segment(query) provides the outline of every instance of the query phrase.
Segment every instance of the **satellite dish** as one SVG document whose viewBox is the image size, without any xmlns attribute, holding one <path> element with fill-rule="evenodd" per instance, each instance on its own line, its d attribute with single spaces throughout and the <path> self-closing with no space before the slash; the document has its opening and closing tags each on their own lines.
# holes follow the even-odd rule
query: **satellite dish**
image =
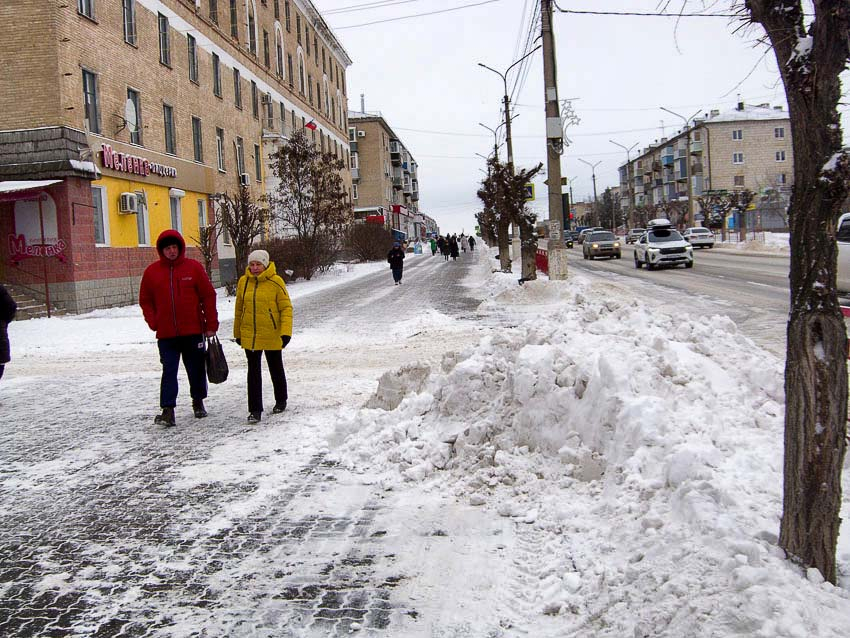
<svg viewBox="0 0 850 638">
<path fill-rule="evenodd" d="M 136 132 L 138 129 L 138 118 L 135 103 L 129 97 L 126 101 L 124 111 L 124 119 L 128 128 L 132 132 Z"/>
</svg>

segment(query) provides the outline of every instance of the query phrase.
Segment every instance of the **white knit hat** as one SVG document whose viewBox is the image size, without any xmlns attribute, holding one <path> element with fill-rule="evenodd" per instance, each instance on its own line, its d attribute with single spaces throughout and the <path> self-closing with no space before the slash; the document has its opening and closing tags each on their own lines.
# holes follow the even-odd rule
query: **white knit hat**
<svg viewBox="0 0 850 638">
<path fill-rule="evenodd" d="M 269 253 L 265 250 L 258 249 L 251 252 L 248 257 L 248 264 L 255 261 L 263 264 L 264 267 L 268 268 L 270 261 Z"/>
</svg>

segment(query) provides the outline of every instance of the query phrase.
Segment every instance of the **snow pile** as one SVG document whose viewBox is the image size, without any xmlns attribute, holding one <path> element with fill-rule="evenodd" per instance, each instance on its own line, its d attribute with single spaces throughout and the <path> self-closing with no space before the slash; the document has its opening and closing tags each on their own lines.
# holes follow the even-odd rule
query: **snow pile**
<svg viewBox="0 0 850 638">
<path fill-rule="evenodd" d="M 596 636 L 843 635 L 850 613 L 847 592 L 822 582 L 817 573 L 807 576 L 784 559 L 775 541 L 781 512 L 783 400 L 783 364 L 740 334 L 729 318 L 661 314 L 618 287 L 573 277 L 569 282 L 532 281 L 519 288 L 512 276 L 495 274 L 488 283 L 494 300 L 486 306 L 513 318 L 529 311 L 534 317 L 509 329 L 495 329 L 467 351 L 446 354 L 438 367 L 419 363 L 385 376 L 366 408 L 336 432 L 338 460 L 353 467 L 369 465 L 385 472 L 385 482 L 416 481 L 441 490 L 448 484 L 459 497 L 528 524 L 547 546 L 537 599 L 541 613 L 564 616 L 561 630 Z M 838 569 L 847 573 L 850 557 L 843 556 Z"/>
</svg>

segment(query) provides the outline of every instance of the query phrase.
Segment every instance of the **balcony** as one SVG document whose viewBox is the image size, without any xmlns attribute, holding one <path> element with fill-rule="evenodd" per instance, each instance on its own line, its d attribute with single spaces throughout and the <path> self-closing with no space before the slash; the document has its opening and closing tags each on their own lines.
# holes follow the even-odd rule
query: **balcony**
<svg viewBox="0 0 850 638">
<path fill-rule="evenodd" d="M 358 142 L 356 141 L 351 141 L 349 142 L 350 152 L 353 153 L 357 153 L 358 151 Z"/>
<path fill-rule="evenodd" d="M 393 180 L 393 188 L 396 189 L 402 189 L 403 185 L 403 181 L 402 177 L 395 177 L 394 175 Z"/>
<path fill-rule="evenodd" d="M 703 152 L 703 141 L 695 141 L 691 143 L 691 154 L 699 154 Z"/>
<path fill-rule="evenodd" d="M 413 190 L 411 194 L 411 200 L 414 201 L 418 201 L 419 199 L 419 191 L 417 190 Z"/>
<path fill-rule="evenodd" d="M 678 148 L 676 151 L 676 158 L 683 158 L 687 156 L 687 149 L 685 148 Z"/>
<path fill-rule="evenodd" d="M 404 180 L 403 183 L 403 193 L 406 195 L 410 195 L 412 192 L 412 188 L 411 184 L 409 180 Z"/>
<path fill-rule="evenodd" d="M 398 141 L 390 141 L 390 158 L 393 165 L 396 166 L 401 165 L 401 146 Z"/>
<path fill-rule="evenodd" d="M 663 155 L 661 158 L 661 162 L 662 166 L 669 166 L 673 164 L 674 160 L 674 156 L 671 154 L 669 155 Z"/>
<path fill-rule="evenodd" d="M 350 171 L 351 172 L 352 180 L 358 180 L 360 179 L 360 175 L 359 168 L 351 168 Z"/>
<path fill-rule="evenodd" d="M 662 165 L 660 160 L 654 160 L 652 163 L 652 171 L 657 172 L 662 170 Z"/>
<path fill-rule="evenodd" d="M 692 164 L 692 172 L 696 174 L 700 174 L 703 173 L 703 164 L 698 162 Z"/>
</svg>

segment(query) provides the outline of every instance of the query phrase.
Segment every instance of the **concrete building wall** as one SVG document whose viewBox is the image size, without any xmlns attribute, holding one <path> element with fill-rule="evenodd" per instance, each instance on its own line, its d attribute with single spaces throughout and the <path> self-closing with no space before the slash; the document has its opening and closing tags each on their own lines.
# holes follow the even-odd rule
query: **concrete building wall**
<svg viewBox="0 0 850 638">
<path fill-rule="evenodd" d="M 730 190 L 736 187 L 757 191 L 767 186 L 776 184 L 778 175 L 785 174 L 786 183 L 790 185 L 793 180 L 793 153 L 791 141 L 790 120 L 765 120 L 761 121 L 731 122 L 708 124 L 710 140 L 710 187 L 716 190 L 723 189 Z M 734 153 L 743 153 L 743 163 L 734 163 Z M 741 131 L 741 139 L 733 139 L 733 131 Z M 777 160 L 777 153 L 784 153 L 784 160 Z M 776 129 L 782 129 L 783 137 L 777 137 Z M 743 183 L 735 183 L 735 176 L 743 179 Z"/>
</svg>

